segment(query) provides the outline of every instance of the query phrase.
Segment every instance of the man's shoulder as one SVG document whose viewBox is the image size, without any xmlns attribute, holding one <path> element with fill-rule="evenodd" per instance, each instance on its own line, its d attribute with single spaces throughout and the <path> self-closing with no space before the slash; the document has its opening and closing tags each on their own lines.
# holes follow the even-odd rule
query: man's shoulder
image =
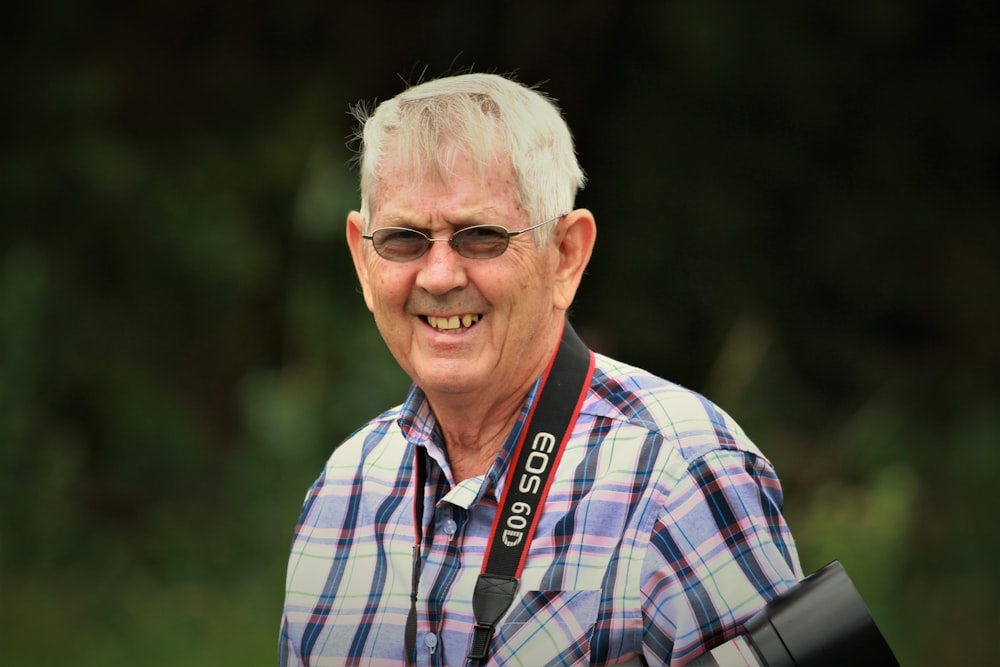
<svg viewBox="0 0 1000 667">
<path fill-rule="evenodd" d="M 737 422 L 725 411 L 699 392 L 666 379 L 642 368 L 597 353 L 590 398 L 583 410 L 593 416 L 617 422 L 621 428 L 638 428 L 659 436 L 681 450 L 688 461 L 710 450 L 724 448 L 760 453 Z"/>
<path fill-rule="evenodd" d="M 616 413 L 620 419 L 640 421 L 654 419 L 656 424 L 662 418 L 693 411 L 697 414 L 704 414 L 706 404 L 713 405 L 710 401 L 698 392 L 639 367 L 597 353 L 594 378 L 591 389 L 597 400 L 596 409 L 603 407 L 613 417 Z"/>
<path fill-rule="evenodd" d="M 403 405 L 398 405 L 386 410 L 362 424 L 335 446 L 330 458 L 331 463 L 341 463 L 347 460 L 355 461 L 370 454 L 381 446 L 390 445 L 394 439 L 393 435 L 399 432 L 398 423 L 403 412 Z"/>
<path fill-rule="evenodd" d="M 356 428 L 344 441 L 351 440 L 361 437 L 365 437 L 372 432 L 386 432 L 390 426 L 398 422 L 403 412 L 404 406 L 400 404 L 385 410 L 381 413 Z"/>
</svg>

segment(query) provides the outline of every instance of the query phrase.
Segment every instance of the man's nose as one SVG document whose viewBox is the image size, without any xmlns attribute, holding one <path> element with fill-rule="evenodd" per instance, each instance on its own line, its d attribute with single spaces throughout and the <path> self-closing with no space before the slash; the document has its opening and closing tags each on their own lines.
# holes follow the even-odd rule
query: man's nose
<svg viewBox="0 0 1000 667">
<path fill-rule="evenodd" d="M 423 264 L 417 276 L 417 285 L 430 293 L 441 294 L 463 286 L 468 282 L 464 267 L 464 260 L 447 240 L 441 239 L 430 244 L 430 248 L 421 260 Z"/>
</svg>

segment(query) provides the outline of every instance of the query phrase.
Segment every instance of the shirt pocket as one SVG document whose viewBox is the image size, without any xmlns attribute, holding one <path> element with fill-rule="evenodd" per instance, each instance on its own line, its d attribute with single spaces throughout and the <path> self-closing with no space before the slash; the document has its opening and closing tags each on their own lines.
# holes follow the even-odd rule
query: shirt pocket
<svg viewBox="0 0 1000 667">
<path fill-rule="evenodd" d="M 494 642 L 495 650 L 491 656 L 497 665 L 522 665 L 526 667 L 540 667 L 548 665 L 588 665 L 590 661 L 590 642 L 596 620 L 601 590 L 539 591 L 527 592 L 514 603 L 509 613 L 499 624 Z"/>
</svg>

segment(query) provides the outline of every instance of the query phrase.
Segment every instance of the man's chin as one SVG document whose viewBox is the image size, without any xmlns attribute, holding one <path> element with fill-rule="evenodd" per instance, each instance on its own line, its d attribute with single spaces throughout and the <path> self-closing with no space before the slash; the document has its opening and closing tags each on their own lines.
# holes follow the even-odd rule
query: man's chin
<svg viewBox="0 0 1000 667">
<path fill-rule="evenodd" d="M 464 372 L 448 373 L 435 368 L 434 372 L 417 374 L 415 382 L 428 396 L 437 395 L 443 396 L 452 395 L 457 396 L 484 390 L 486 383 L 481 377 L 477 377 L 469 373 L 467 368 Z"/>
<path fill-rule="evenodd" d="M 416 378 L 416 383 L 426 392 L 461 393 L 471 391 L 482 391 L 486 395 L 498 390 L 496 372 L 498 365 L 488 349 L 478 347 L 474 349 L 439 351 L 433 354 L 420 353 L 411 355 L 409 362 Z"/>
</svg>

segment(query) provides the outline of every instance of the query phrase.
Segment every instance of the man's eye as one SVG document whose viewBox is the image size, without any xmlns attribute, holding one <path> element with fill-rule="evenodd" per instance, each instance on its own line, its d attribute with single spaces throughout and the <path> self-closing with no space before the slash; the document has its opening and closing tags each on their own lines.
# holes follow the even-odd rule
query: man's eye
<svg viewBox="0 0 1000 667">
<path fill-rule="evenodd" d="M 487 244 L 504 243 L 506 236 L 505 230 L 499 227 L 487 226 L 474 226 L 462 230 L 455 236 L 461 238 L 461 242 L 468 244 Z"/>
<path fill-rule="evenodd" d="M 396 245 L 405 244 L 421 243 L 425 240 L 422 235 L 412 230 L 400 229 L 393 229 L 391 230 L 385 230 L 382 234 L 382 243 L 387 244 L 392 244 Z"/>
</svg>

